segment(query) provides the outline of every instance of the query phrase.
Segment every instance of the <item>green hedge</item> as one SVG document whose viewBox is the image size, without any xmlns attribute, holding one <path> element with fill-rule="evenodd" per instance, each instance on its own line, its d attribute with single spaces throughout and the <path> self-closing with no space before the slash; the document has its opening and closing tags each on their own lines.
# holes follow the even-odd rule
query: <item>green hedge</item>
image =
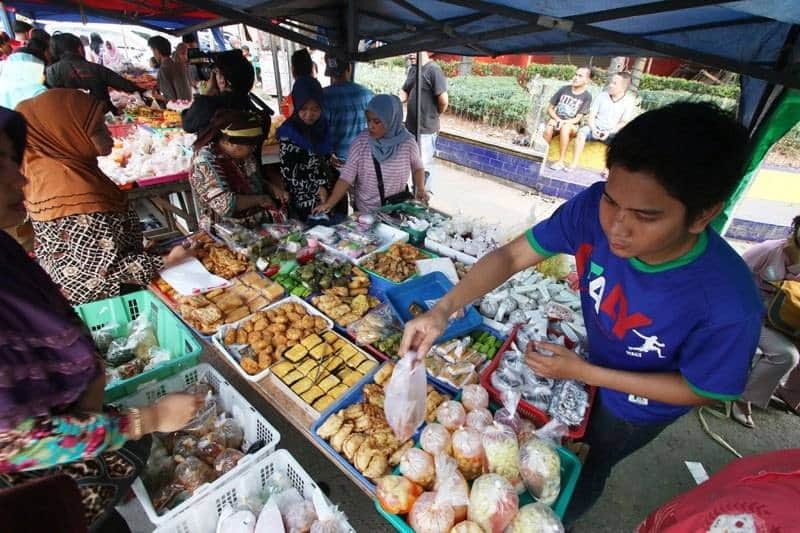
<svg viewBox="0 0 800 533">
<path fill-rule="evenodd" d="M 452 112 L 464 115 L 472 119 L 492 124 L 503 123 L 525 123 L 527 115 L 531 110 L 532 104 L 527 94 L 520 86 L 515 78 L 510 76 L 494 76 L 490 77 L 468 76 L 449 80 L 449 106 Z"/>
<path fill-rule="evenodd" d="M 639 90 L 663 90 L 684 91 L 697 94 L 701 94 L 723 98 L 738 99 L 740 92 L 739 86 L 734 84 L 722 85 L 712 85 L 690 80 L 679 78 L 656 76 L 648 74 L 643 74 L 639 86 Z"/>
<path fill-rule="evenodd" d="M 639 91 L 640 103 L 640 107 L 645 111 L 656 109 L 678 101 L 690 101 L 697 102 L 701 101 L 714 103 L 724 110 L 734 112 L 737 104 L 737 100 L 730 98 L 724 98 L 703 94 L 692 93 L 687 91 L 669 90 L 647 90 L 643 89 Z"/>
</svg>

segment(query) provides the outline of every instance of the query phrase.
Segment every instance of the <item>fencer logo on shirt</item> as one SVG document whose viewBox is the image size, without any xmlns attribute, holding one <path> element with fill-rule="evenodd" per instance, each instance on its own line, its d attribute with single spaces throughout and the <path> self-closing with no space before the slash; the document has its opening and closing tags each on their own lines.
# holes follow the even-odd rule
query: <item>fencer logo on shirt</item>
<svg viewBox="0 0 800 533">
<path fill-rule="evenodd" d="M 640 346 L 629 346 L 626 351 L 626 354 L 630 356 L 640 358 L 645 354 L 652 352 L 656 354 L 661 359 L 666 358 L 662 353 L 662 349 L 666 347 L 665 343 L 660 342 L 657 335 L 649 336 L 644 335 L 635 329 L 631 331 L 643 341 Z"/>
</svg>

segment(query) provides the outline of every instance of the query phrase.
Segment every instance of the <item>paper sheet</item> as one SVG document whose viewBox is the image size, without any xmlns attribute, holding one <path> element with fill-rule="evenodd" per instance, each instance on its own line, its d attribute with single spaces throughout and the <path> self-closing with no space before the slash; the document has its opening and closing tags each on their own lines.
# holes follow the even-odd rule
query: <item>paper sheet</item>
<svg viewBox="0 0 800 533">
<path fill-rule="evenodd" d="M 223 278 L 210 273 L 197 258 L 191 258 L 175 266 L 168 268 L 161 272 L 161 277 L 180 294 L 184 296 L 189 296 L 201 294 L 212 290 L 229 286 L 230 282 Z"/>
</svg>

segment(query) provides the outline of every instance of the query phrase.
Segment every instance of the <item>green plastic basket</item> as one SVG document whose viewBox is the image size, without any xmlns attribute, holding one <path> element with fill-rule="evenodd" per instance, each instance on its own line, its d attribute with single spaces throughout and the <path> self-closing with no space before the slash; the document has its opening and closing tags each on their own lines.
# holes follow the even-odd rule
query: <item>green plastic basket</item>
<svg viewBox="0 0 800 533">
<path fill-rule="evenodd" d="M 159 346 L 169 351 L 171 355 L 171 360 L 131 378 L 114 382 L 106 387 L 104 398 L 106 402 L 113 402 L 125 396 L 136 393 L 142 384 L 153 381 L 160 381 L 190 367 L 197 365 L 202 347 L 192 333 L 168 307 L 149 291 L 140 291 L 130 294 L 81 305 L 75 307 L 76 312 L 92 332 L 98 331 L 108 324 L 118 324 L 114 336 L 122 336 L 127 334 L 127 325 L 143 312 L 149 312 L 151 322 L 155 324 L 156 334 Z"/>
<path fill-rule="evenodd" d="M 380 211 L 388 213 L 400 212 L 419 217 L 426 212 L 426 209 L 413 204 L 404 202 L 404 203 L 386 205 L 380 208 Z M 394 224 L 388 224 L 409 234 L 409 243 L 416 245 L 421 247 L 424 242 L 427 232 L 427 230 L 420 231 Z M 448 217 L 446 214 L 436 211 L 436 212 Z"/>
</svg>

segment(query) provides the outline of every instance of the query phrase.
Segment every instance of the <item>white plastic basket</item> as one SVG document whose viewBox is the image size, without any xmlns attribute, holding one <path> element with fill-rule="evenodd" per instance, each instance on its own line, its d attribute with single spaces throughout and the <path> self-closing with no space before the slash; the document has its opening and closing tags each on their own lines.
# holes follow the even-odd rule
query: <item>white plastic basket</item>
<svg viewBox="0 0 800 533">
<path fill-rule="evenodd" d="M 271 371 L 269 367 L 255 375 L 251 375 L 244 371 L 240 364 L 241 356 L 239 349 L 240 345 L 226 346 L 224 342 L 225 334 L 231 329 L 237 328 L 252 319 L 253 314 L 243 319 L 232 324 L 222 326 L 219 330 L 212 338 L 212 342 L 219 351 L 226 356 L 242 377 L 251 382 L 257 383 L 269 375 Z M 258 312 L 266 312 L 289 303 L 294 303 L 302 305 L 311 316 L 318 316 L 324 319 L 328 325 L 326 329 L 333 329 L 333 321 L 321 312 L 297 296 L 292 295 L 270 305 Z"/>
<path fill-rule="evenodd" d="M 257 461 L 273 452 L 280 439 L 280 434 L 250 403 L 209 364 L 204 363 L 158 382 L 145 385 L 136 393 L 114 402 L 124 407 L 141 407 L 149 405 L 169 393 L 185 391 L 189 386 L 199 382 L 209 383 L 217 393 L 221 407 L 240 424 L 244 431 L 243 449 L 247 450 L 255 442 L 261 440 L 266 444 L 259 450 L 251 454 L 246 454 L 239 462 L 236 467 L 213 482 L 199 487 L 190 498 L 165 514 L 159 516 L 156 512 L 141 478 L 137 478 L 132 487 L 150 521 L 157 526 L 179 514 L 208 492 L 248 468 Z"/>
<path fill-rule="evenodd" d="M 267 481 L 274 473 L 281 472 L 289 478 L 292 484 L 304 498 L 310 500 L 317 485 L 287 450 L 279 450 L 272 454 L 249 464 L 247 469 L 221 483 L 215 484 L 210 491 L 192 503 L 192 505 L 159 526 L 155 533 L 215 533 L 221 514 L 227 508 L 232 508 L 247 500 L 260 500 Z M 348 523 L 349 532 L 356 532 Z"/>
</svg>

